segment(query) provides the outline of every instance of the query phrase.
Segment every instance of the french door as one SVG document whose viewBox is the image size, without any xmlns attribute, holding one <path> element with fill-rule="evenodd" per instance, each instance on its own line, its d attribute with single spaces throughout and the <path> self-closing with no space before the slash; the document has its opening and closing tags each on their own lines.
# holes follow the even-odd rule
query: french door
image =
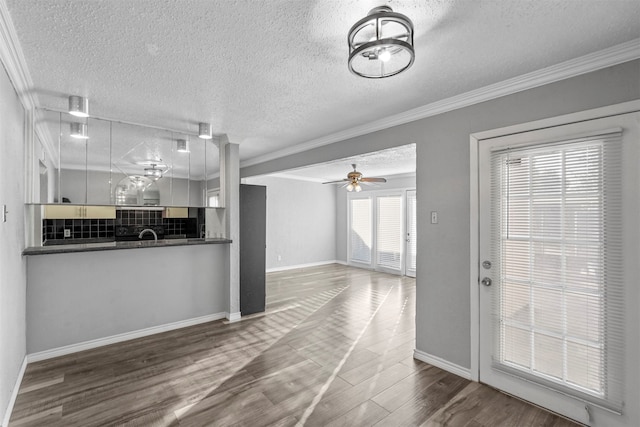
<svg viewBox="0 0 640 427">
<path fill-rule="evenodd" d="M 395 274 L 405 274 L 405 260 L 407 252 L 410 248 L 409 241 L 415 242 L 415 224 L 412 230 L 406 222 L 409 217 L 405 212 L 405 195 L 403 190 L 394 191 L 372 191 L 348 196 L 349 210 L 349 264 L 357 266 L 361 266 Z M 411 269 L 408 273 L 415 275 L 415 248 L 409 255 L 413 254 Z M 412 217 L 415 220 L 415 211 Z M 413 204 L 415 208 L 415 196 Z"/>
<path fill-rule="evenodd" d="M 640 259 L 639 201 L 640 197 L 639 114 L 631 113 L 478 141 L 479 197 L 479 292 L 480 306 L 479 373 L 480 381 L 588 425 L 601 426 L 639 425 L 639 368 L 638 266 Z"/>
</svg>

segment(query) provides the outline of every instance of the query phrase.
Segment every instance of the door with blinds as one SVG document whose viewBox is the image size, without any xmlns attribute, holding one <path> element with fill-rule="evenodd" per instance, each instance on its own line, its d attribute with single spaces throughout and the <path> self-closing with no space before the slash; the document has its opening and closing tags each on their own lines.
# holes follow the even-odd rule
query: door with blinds
<svg viewBox="0 0 640 427">
<path fill-rule="evenodd" d="M 588 425 L 612 426 L 635 425 L 638 421 L 638 365 L 638 266 L 640 258 L 638 217 L 639 197 L 639 155 L 638 114 L 627 114 L 479 141 L 480 201 L 480 263 L 478 275 L 480 284 L 480 381 Z"/>
<path fill-rule="evenodd" d="M 350 265 L 365 267 L 395 274 L 404 274 L 406 246 L 406 224 L 404 191 L 373 191 L 368 194 L 348 195 L 349 209 L 349 261 Z"/>
</svg>

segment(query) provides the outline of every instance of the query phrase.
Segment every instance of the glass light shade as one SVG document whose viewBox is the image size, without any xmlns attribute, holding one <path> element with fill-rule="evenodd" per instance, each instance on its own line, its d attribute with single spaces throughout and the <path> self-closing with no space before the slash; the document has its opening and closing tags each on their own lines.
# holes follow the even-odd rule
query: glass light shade
<svg viewBox="0 0 640 427">
<path fill-rule="evenodd" d="M 353 192 L 354 187 L 353 183 L 349 183 L 347 187 L 346 186 L 347 191 L 351 192 L 352 190 Z"/>
<path fill-rule="evenodd" d="M 77 122 L 71 122 L 70 125 L 70 136 L 77 139 L 88 139 L 88 133 L 86 124 Z"/>
<path fill-rule="evenodd" d="M 73 96 L 69 96 L 69 108 L 68 110 L 70 114 L 75 116 L 84 118 L 89 117 L 88 106 L 88 99 L 80 96 L 76 96 L 72 95 Z"/>
<path fill-rule="evenodd" d="M 354 185 L 354 189 L 356 192 L 360 192 L 362 189 L 362 188 L 357 182 L 355 186 Z"/>
<path fill-rule="evenodd" d="M 199 123 L 199 132 L 198 134 L 200 138 L 205 139 L 212 139 L 212 128 L 210 123 Z"/>
<path fill-rule="evenodd" d="M 177 139 L 176 141 L 177 147 L 177 151 L 180 152 L 189 152 L 188 144 L 187 140 L 183 139 Z"/>
<path fill-rule="evenodd" d="M 413 42 L 413 25 L 410 19 L 404 15 L 393 12 L 389 6 L 381 6 L 371 10 L 367 16 L 353 25 L 348 34 L 349 53 L 348 66 L 352 73 L 367 78 L 381 78 L 393 76 L 407 69 L 413 64 L 415 57 Z"/>
</svg>

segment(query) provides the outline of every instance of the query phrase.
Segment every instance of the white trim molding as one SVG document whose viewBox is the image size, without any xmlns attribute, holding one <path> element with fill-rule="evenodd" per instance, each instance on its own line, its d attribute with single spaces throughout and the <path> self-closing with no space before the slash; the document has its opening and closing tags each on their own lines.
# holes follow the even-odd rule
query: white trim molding
<svg viewBox="0 0 640 427">
<path fill-rule="evenodd" d="M 2 421 L 2 427 L 7 427 L 13 410 L 24 374 L 28 363 L 27 356 L 25 356 L 21 366 L 13 389 L 10 398 L 7 408 Z"/>
<path fill-rule="evenodd" d="M 222 319 L 226 318 L 226 313 L 217 313 L 198 317 L 156 326 L 97 339 L 34 353 L 26 355 L 29 363 L 45 360 L 103 346 L 130 340 L 178 329 Z"/>
<path fill-rule="evenodd" d="M 444 370 L 469 380 L 472 380 L 471 371 L 467 368 L 465 368 L 441 358 L 415 349 L 413 355 L 414 359 L 430 364 Z"/>
<path fill-rule="evenodd" d="M 228 323 L 233 323 L 241 320 L 241 312 L 227 313 L 229 312 L 227 312 L 224 317 L 228 320 Z"/>
<path fill-rule="evenodd" d="M 333 264 L 340 264 L 342 261 L 334 260 L 326 260 L 328 261 L 323 261 L 311 263 L 293 265 L 289 266 L 276 267 L 267 269 L 265 273 L 269 273 L 297 269 L 313 267 L 326 265 Z"/>
<path fill-rule="evenodd" d="M 371 133 L 469 106 L 573 77 L 602 69 L 640 58 L 640 37 L 612 47 L 576 58 L 491 85 L 435 102 L 378 120 L 342 131 L 249 159 L 239 162 L 242 168 L 262 163 Z"/>
</svg>

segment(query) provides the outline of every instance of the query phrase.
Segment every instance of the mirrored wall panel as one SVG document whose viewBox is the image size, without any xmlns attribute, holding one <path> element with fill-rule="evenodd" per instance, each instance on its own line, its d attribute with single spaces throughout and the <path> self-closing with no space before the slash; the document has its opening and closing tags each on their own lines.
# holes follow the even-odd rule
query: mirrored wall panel
<svg viewBox="0 0 640 427">
<path fill-rule="evenodd" d="M 107 205 L 154 206 L 207 206 L 211 189 L 212 178 L 219 170 L 219 149 L 215 140 L 204 140 L 189 134 L 95 118 L 82 119 L 60 112 L 41 110 L 40 115 L 51 138 L 51 145 L 57 148 L 55 155 L 46 165 L 39 186 L 40 202 Z"/>
</svg>

